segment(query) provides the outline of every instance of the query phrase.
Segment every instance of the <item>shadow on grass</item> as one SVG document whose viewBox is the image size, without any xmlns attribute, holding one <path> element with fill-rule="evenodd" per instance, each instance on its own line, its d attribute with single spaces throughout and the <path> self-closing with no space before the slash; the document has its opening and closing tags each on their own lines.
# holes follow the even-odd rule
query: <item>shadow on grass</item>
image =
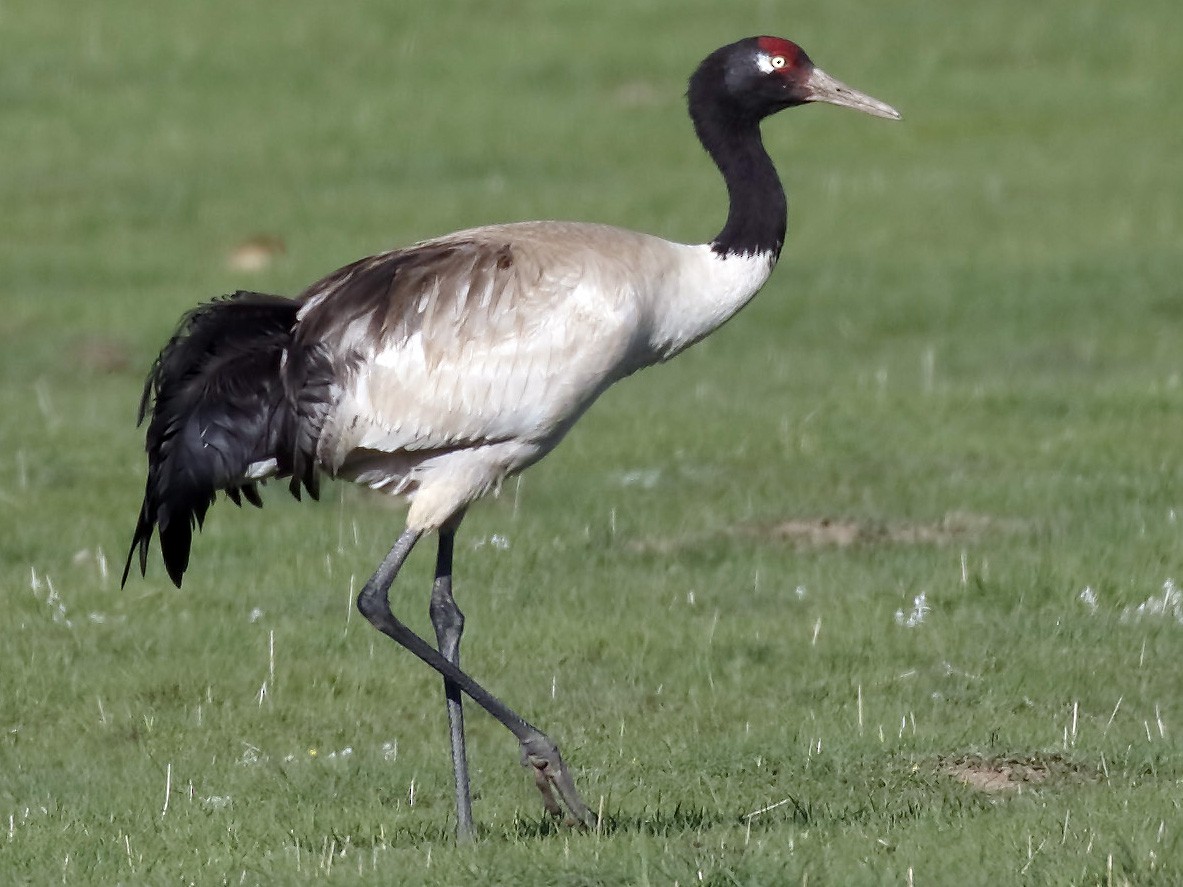
<svg viewBox="0 0 1183 887">
<path fill-rule="evenodd" d="M 645 834 L 656 836 L 668 836 L 690 831 L 699 831 L 725 824 L 734 824 L 734 817 L 721 812 L 711 812 L 703 808 L 676 804 L 672 810 L 647 810 L 637 814 L 620 811 L 605 812 L 595 833 L 604 836 L 629 833 Z M 517 816 L 505 833 L 507 838 L 525 839 L 550 837 L 554 835 L 571 833 L 573 827 L 544 814 L 537 817 Z"/>
<path fill-rule="evenodd" d="M 754 832 L 769 832 L 788 825 L 799 827 L 831 828 L 877 821 L 892 825 L 920 818 L 929 808 L 929 804 L 918 798 L 902 800 L 888 809 L 873 797 L 857 805 L 844 805 L 808 799 L 790 797 L 764 810 L 741 813 L 675 804 L 672 809 L 645 810 L 639 813 L 620 811 L 605 812 L 596 833 L 602 836 L 637 834 L 658 837 L 671 837 L 687 833 L 708 831 L 718 828 L 740 828 Z M 573 827 L 541 814 L 537 817 L 517 817 L 503 833 L 508 840 L 529 840 L 571 833 Z"/>
<path fill-rule="evenodd" d="M 984 757 L 968 753 L 927 758 L 919 762 L 910 757 L 853 779 L 848 775 L 839 788 L 828 789 L 816 773 L 798 778 L 798 790 L 758 808 L 708 807 L 673 800 L 631 809 L 619 807 L 604 810 L 598 829 L 586 834 L 538 809 L 537 815 L 520 812 L 507 822 L 478 824 L 478 843 L 528 843 L 577 836 L 606 838 L 632 836 L 667 838 L 713 832 L 743 832 L 749 835 L 770 835 L 782 830 L 809 829 L 836 833 L 852 827 L 890 830 L 931 817 L 946 822 L 963 822 L 1006 802 L 1011 795 L 994 784 L 1014 789 L 1016 799 L 1030 789 L 1052 790 L 1061 786 L 1095 781 L 1099 776 L 1090 767 L 1055 753 Z M 357 822 L 348 827 L 336 822 L 327 833 L 315 827 L 298 836 L 303 846 L 331 845 L 376 846 L 451 846 L 455 840 L 453 818 L 436 811 L 436 815 L 401 817 L 401 823 L 383 830 Z M 987 785 L 974 781 L 978 775 L 994 780 Z"/>
</svg>

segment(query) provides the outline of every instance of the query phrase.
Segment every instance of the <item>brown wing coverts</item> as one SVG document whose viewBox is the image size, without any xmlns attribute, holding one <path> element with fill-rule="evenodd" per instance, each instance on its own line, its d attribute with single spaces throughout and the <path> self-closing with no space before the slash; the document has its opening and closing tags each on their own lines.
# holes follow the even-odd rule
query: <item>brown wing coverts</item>
<svg viewBox="0 0 1183 887">
<path fill-rule="evenodd" d="M 302 318 L 297 339 L 302 342 L 332 342 L 339 346 L 353 340 L 391 345 L 403 343 L 417 333 L 462 335 L 469 324 L 488 322 L 506 308 L 516 294 L 525 290 L 522 268 L 511 245 L 504 240 L 454 239 L 427 243 L 366 258 L 339 269 L 309 287 L 300 298 L 309 306 Z"/>
</svg>

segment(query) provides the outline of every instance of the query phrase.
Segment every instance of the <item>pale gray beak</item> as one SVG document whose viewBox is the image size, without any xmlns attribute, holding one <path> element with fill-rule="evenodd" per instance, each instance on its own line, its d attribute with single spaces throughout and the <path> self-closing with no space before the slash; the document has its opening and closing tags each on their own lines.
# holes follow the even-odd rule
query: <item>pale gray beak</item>
<svg viewBox="0 0 1183 887">
<path fill-rule="evenodd" d="M 892 107 L 866 94 L 856 90 L 834 78 L 816 66 L 806 81 L 808 92 L 807 102 L 824 102 L 861 111 L 879 117 L 896 120 L 901 119 L 900 113 Z"/>
</svg>

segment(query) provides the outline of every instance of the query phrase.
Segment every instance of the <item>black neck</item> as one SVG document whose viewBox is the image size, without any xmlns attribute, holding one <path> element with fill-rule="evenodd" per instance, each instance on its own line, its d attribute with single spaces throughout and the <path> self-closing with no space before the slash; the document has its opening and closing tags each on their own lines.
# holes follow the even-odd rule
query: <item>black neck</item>
<svg viewBox="0 0 1183 887">
<path fill-rule="evenodd" d="M 689 96 L 690 112 L 697 135 L 723 176 L 729 194 L 729 212 L 725 225 L 712 242 L 713 249 L 721 255 L 766 253 L 778 257 L 784 241 L 787 224 L 787 200 L 777 172 L 762 143 L 758 117 L 721 101 L 712 90 L 700 88 L 703 84 L 691 80 Z"/>
</svg>

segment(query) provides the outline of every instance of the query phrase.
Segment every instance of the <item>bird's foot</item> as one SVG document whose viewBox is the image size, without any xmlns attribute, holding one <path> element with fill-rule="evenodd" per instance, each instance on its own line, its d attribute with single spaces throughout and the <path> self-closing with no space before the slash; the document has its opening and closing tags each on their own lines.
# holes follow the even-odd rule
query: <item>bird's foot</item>
<svg viewBox="0 0 1183 887">
<path fill-rule="evenodd" d="M 591 829 L 597 826 L 597 817 L 583 801 L 576 789 L 572 778 L 555 743 L 543 734 L 539 733 L 521 742 L 523 766 L 532 768 L 536 785 L 541 794 L 547 813 L 557 818 L 561 816 L 568 825 Z"/>
</svg>

